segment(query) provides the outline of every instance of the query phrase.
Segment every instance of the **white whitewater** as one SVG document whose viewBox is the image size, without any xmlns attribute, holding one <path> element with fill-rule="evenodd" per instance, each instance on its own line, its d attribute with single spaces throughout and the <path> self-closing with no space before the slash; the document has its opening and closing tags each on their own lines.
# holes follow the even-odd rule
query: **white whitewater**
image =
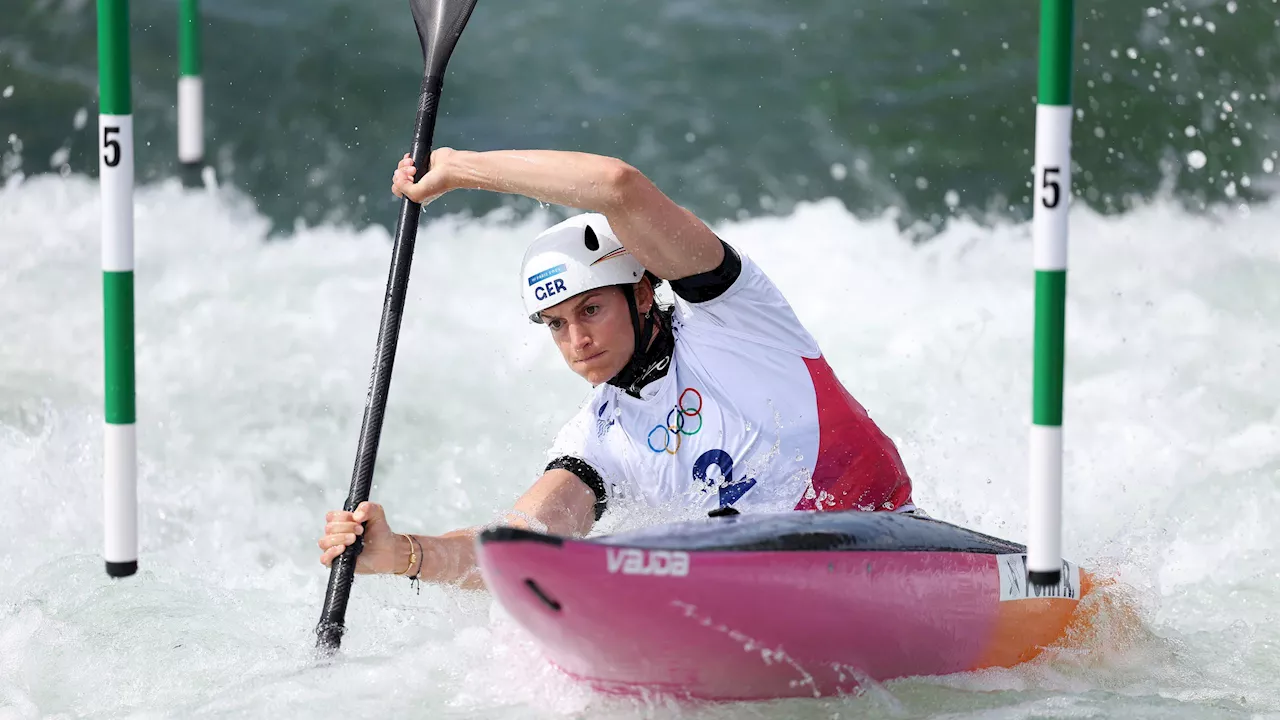
<svg viewBox="0 0 1280 720">
<path fill-rule="evenodd" d="M 1058 653 L 1018 669 L 888 683 L 858 698 L 710 707 L 600 698 L 562 678 L 486 596 L 425 587 L 417 596 L 402 579 L 357 579 L 341 659 L 319 666 L 310 656 L 327 574 L 315 544 L 325 510 L 340 506 L 348 486 L 387 270 L 390 240 L 382 229 L 302 228 L 268 241 L 267 221 L 235 193 L 166 183 L 141 188 L 137 198 L 137 342 L 141 572 L 129 580 L 109 582 L 101 562 L 101 305 L 98 186 L 84 176 L 47 176 L 0 186 L 0 486 L 8 502 L 0 560 L 0 717 L 315 717 L 333 712 L 442 718 L 831 717 L 1260 717 L 1280 711 L 1280 531 L 1280 254 L 1280 203 L 1211 218 L 1192 216 L 1165 200 L 1118 217 L 1073 214 L 1065 417 L 1067 496 L 1064 546 L 1072 559 L 1120 577 L 1143 612 L 1144 638 L 1099 640 L 1090 654 Z M 915 480 L 916 500 L 935 517 L 1024 542 L 1031 357 L 1032 283 L 1029 226 L 1009 222 L 990 229 L 957 220 L 932 242 L 913 247 L 890 218 L 859 220 L 831 201 L 803 206 L 792 215 L 724 224 L 716 229 L 755 258 L 790 298 L 844 381 L 899 444 Z M 434 533 L 490 520 L 538 475 L 550 437 L 587 392 L 539 328 L 522 319 L 516 277 L 522 244 L 551 220 L 496 216 L 425 220 L 418 244 L 374 491 L 397 529 Z"/>
</svg>

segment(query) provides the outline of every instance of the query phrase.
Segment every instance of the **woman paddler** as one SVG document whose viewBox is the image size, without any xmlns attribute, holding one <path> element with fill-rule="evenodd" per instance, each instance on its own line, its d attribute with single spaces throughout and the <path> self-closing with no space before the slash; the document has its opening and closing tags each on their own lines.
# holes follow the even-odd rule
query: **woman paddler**
<svg viewBox="0 0 1280 720">
<path fill-rule="evenodd" d="M 732 508 L 741 512 L 857 510 L 912 512 L 911 483 L 895 446 L 836 377 L 817 344 L 777 288 L 751 259 L 723 241 L 701 220 L 671 200 L 637 169 L 613 157 L 545 150 L 470 152 L 441 148 L 431 153 L 429 171 L 414 183 L 414 168 L 407 154 L 393 175 L 393 194 L 421 203 L 462 188 L 516 194 L 585 211 L 540 233 L 525 252 L 518 281 L 528 319 L 545 326 L 568 366 L 593 386 L 587 401 L 555 438 L 543 474 L 516 502 L 502 522 L 566 536 L 584 536 L 607 509 L 631 502 L 693 510 Z M 361 533 L 365 539 L 356 572 L 406 575 L 424 581 L 480 586 L 473 542 L 479 527 L 434 536 L 394 533 L 377 503 L 364 502 L 352 512 L 329 511 L 319 543 L 322 564 L 328 565 Z M 668 281 L 676 302 L 667 308 L 655 303 L 655 286 Z"/>
</svg>

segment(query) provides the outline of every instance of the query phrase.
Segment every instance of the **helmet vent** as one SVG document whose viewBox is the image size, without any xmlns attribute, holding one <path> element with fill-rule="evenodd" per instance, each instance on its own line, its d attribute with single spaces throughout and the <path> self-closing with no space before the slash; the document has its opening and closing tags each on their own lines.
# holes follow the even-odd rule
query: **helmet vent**
<svg viewBox="0 0 1280 720">
<path fill-rule="evenodd" d="M 588 224 L 584 229 L 584 243 L 586 248 L 590 251 L 597 251 L 599 248 L 599 242 L 595 233 L 591 227 Z"/>
</svg>

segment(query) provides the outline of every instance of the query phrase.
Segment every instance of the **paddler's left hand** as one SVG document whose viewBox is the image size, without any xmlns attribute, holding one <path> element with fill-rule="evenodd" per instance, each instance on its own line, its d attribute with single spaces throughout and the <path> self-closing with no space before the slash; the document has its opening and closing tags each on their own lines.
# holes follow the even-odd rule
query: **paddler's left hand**
<svg viewBox="0 0 1280 720">
<path fill-rule="evenodd" d="M 392 192 L 396 197 L 407 197 L 415 203 L 431 202 L 455 187 L 451 183 L 448 158 L 456 151 L 442 147 L 434 150 L 431 155 L 428 170 L 418 181 L 414 182 L 415 169 L 410 155 L 406 153 L 399 163 L 393 175 Z"/>
<path fill-rule="evenodd" d="M 326 513 L 324 533 L 317 543 L 322 551 L 321 563 L 327 567 L 351 545 L 355 543 L 357 535 L 364 535 L 363 550 L 357 558 L 356 573 L 374 573 L 388 574 L 399 572 L 407 566 L 411 547 L 406 537 L 391 530 L 386 520 L 384 509 L 377 503 L 363 501 L 353 513 L 341 509 Z"/>
</svg>

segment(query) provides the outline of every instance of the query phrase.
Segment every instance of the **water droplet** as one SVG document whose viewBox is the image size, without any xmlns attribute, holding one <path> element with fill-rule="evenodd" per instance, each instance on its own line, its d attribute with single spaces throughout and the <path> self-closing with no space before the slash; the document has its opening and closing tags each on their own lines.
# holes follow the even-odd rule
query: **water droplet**
<svg viewBox="0 0 1280 720">
<path fill-rule="evenodd" d="M 4 98 L 9 98 L 13 96 L 15 89 L 14 85 L 10 85 L 5 87 L 2 93 Z"/>
<path fill-rule="evenodd" d="M 50 167 L 55 169 L 67 163 L 70 155 L 70 148 L 64 146 L 54 151 L 50 158 Z"/>
<path fill-rule="evenodd" d="M 1190 125 L 1185 128 L 1184 133 L 1188 138 L 1197 136 L 1198 129 Z"/>
<path fill-rule="evenodd" d="M 954 190 L 947 190 L 944 196 L 944 200 L 948 207 L 954 208 L 958 206 L 960 198 L 958 193 Z"/>
<path fill-rule="evenodd" d="M 848 172 L 846 166 L 840 163 L 833 163 L 830 168 L 830 173 L 832 178 L 837 181 L 843 181 L 847 176 Z"/>
<path fill-rule="evenodd" d="M 82 129 L 86 126 L 88 114 L 86 108 L 79 108 L 77 111 L 73 119 L 73 127 L 78 130 Z"/>
<path fill-rule="evenodd" d="M 1207 164 L 1207 157 L 1203 151 L 1199 150 L 1193 150 L 1187 154 L 1186 160 L 1192 169 L 1201 169 Z"/>
</svg>

